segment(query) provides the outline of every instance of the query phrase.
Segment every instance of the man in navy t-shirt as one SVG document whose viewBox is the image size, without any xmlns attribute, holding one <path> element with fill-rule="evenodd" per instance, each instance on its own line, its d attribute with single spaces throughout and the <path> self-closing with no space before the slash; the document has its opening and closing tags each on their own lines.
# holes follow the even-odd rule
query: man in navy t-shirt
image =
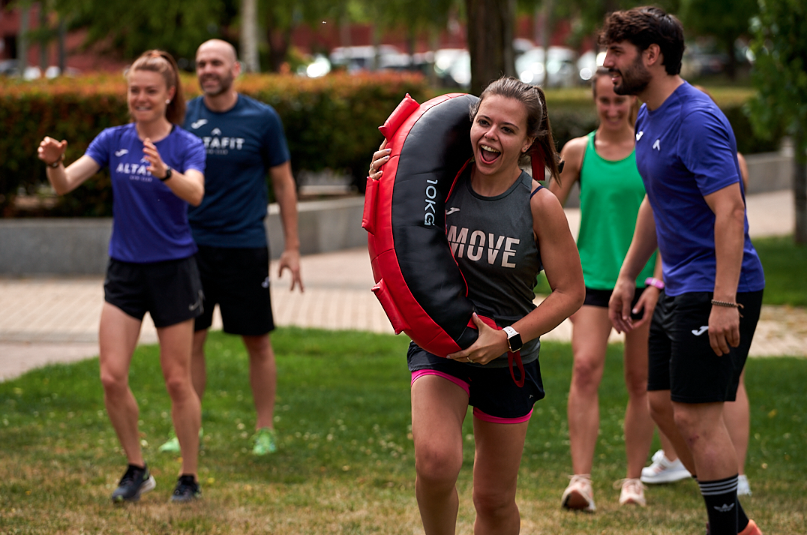
<svg viewBox="0 0 807 535">
<path fill-rule="evenodd" d="M 737 499 L 737 463 L 735 450 L 723 420 L 723 402 L 733 401 L 760 312 L 764 279 L 761 263 L 749 239 L 743 187 L 736 154 L 736 141 L 727 119 L 711 99 L 679 77 L 684 44 L 681 22 L 656 7 L 641 7 L 608 15 L 601 39 L 607 50 L 604 66 L 611 71 L 615 93 L 636 95 L 644 102 L 636 123 L 636 160 L 647 194 L 638 216 L 635 234 L 610 302 L 610 315 L 617 331 L 630 331 L 633 326 L 629 313 L 637 276 L 657 246 L 662 256 L 665 290 L 653 315 L 650 332 L 648 388 L 652 417 L 673 443 L 686 468 L 697 478 L 707 508 L 710 534 L 753 535 L 762 533 L 753 521 L 748 519 Z"/>
<path fill-rule="evenodd" d="M 273 419 L 276 385 L 276 365 L 269 334 L 274 329 L 269 288 L 269 252 L 264 223 L 268 205 L 267 174 L 271 177 L 275 197 L 279 205 L 284 233 L 284 249 L 279 262 L 279 275 L 287 268 L 292 275 L 291 288 L 303 289 L 301 278 L 295 183 L 291 171 L 290 158 L 280 118 L 272 107 L 240 94 L 233 87 L 233 81 L 241 73 L 235 50 L 228 42 L 213 39 L 201 44 L 196 53 L 196 69 L 198 80 L 204 95 L 189 102 L 184 127 L 203 140 L 206 152 L 206 195 L 201 205 L 189 210 L 189 219 L 194 239 L 199 249 L 197 256 L 205 297 L 203 315 L 196 320 L 192 360 L 193 384 L 201 400 L 205 389 L 206 375 L 204 347 L 214 308 L 219 305 L 225 332 L 242 336 L 250 361 L 250 379 L 257 416 L 253 454 L 266 455 L 277 450 Z M 161 446 L 161 451 L 174 451 L 174 439 Z"/>
</svg>

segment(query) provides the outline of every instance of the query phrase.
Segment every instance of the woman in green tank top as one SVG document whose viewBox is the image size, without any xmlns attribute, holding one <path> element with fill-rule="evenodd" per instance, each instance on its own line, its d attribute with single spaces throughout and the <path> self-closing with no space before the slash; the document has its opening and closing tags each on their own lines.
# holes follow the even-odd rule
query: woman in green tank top
<svg viewBox="0 0 807 535">
<path fill-rule="evenodd" d="M 564 204 L 575 181 L 580 184 L 581 220 L 578 243 L 586 288 L 586 299 L 582 308 L 571 317 L 573 327 L 572 342 L 574 358 L 573 372 L 567 410 L 573 470 L 572 480 L 561 497 L 564 508 L 595 511 L 591 479 L 594 454 L 599 428 L 598 389 L 602 377 L 608 340 L 612 327 L 608 314 L 608 301 L 632 238 L 638 210 L 645 193 L 635 162 L 633 125 L 638 107 L 635 97 L 615 95 L 608 71 L 598 69 L 593 82 L 593 93 L 600 124 L 596 131 L 568 142 L 561 152 L 566 164 L 560 183 L 552 181 L 550 189 Z M 650 284 L 634 305 L 642 319 L 634 323 L 637 327 L 626 336 L 624 358 L 625 380 L 629 396 L 624 425 L 627 460 L 627 477 L 622 481 L 620 505 L 631 503 L 644 506 L 646 502 L 640 476 L 652 442 L 653 424 L 647 407 L 647 344 L 650 320 L 661 290 Z M 655 262 L 653 258 L 637 280 L 637 289 L 645 289 L 645 280 L 662 287 L 660 267 L 654 277 Z"/>
</svg>

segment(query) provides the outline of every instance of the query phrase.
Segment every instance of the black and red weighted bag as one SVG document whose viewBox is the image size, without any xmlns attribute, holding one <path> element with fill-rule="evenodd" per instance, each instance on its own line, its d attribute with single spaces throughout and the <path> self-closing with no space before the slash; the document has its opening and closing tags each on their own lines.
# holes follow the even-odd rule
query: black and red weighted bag
<svg viewBox="0 0 807 535">
<path fill-rule="evenodd" d="M 477 98 L 466 94 L 447 94 L 420 105 L 407 95 L 380 129 L 391 152 L 381 181 L 368 180 L 362 226 L 368 231 L 368 244 L 376 287 L 372 289 L 381 303 L 396 333 L 404 332 L 423 349 L 442 357 L 468 347 L 476 340 L 478 333 L 471 319 L 474 308 L 467 296 L 467 285 L 453 257 L 445 233 L 445 202 L 458 176 L 473 154 L 469 137 L 471 122 L 468 111 Z"/>
</svg>

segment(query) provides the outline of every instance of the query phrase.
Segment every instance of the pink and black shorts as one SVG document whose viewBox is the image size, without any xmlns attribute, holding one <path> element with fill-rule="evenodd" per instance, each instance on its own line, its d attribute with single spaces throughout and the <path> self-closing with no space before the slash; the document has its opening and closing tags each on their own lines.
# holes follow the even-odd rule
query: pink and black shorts
<svg viewBox="0 0 807 535">
<path fill-rule="evenodd" d="M 476 366 L 436 356 L 422 349 L 414 343 L 410 343 L 407 356 L 409 369 L 412 375 L 412 383 L 426 375 L 437 375 L 460 386 L 469 396 L 469 405 L 474 407 L 474 416 L 481 420 L 494 423 L 513 424 L 528 421 L 532 413 L 534 403 L 545 397 L 538 359 L 524 364 L 525 381 L 523 387 L 518 387 L 514 382 L 509 369 L 505 367 Z"/>
</svg>

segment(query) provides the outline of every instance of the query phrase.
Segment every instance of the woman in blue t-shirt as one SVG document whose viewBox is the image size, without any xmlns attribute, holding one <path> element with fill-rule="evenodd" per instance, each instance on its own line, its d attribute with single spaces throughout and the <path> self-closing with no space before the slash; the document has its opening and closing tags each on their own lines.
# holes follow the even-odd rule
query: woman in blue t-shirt
<svg viewBox="0 0 807 535">
<path fill-rule="evenodd" d="M 160 343 L 160 359 L 166 386 L 172 401 L 172 417 L 182 449 L 182 470 L 171 501 L 189 501 L 200 495 L 196 474 L 201 405 L 191 383 L 190 362 L 194 318 L 201 313 L 201 287 L 194 257 L 196 250 L 187 219 L 187 204 L 198 205 L 204 194 L 205 153 L 201 140 L 181 129 L 185 108 L 176 62 L 168 53 L 154 50 L 142 54 L 127 71 L 127 101 L 133 123 L 106 129 L 94 139 L 84 156 L 65 168 L 63 162 L 67 142 L 44 137 L 37 154 L 47 165 L 47 176 L 57 194 L 67 194 L 104 167 L 109 166 L 113 188 L 113 228 L 109 248 L 109 262 L 104 286 L 105 298 L 100 321 L 100 372 L 107 412 L 127 457 L 129 466 L 112 495 L 113 502 L 137 501 L 142 493 L 152 490 L 156 484 L 143 459 L 138 430 L 138 406 L 128 384 L 130 362 L 138 339 L 144 314 L 149 312 L 155 324 Z"/>
</svg>

